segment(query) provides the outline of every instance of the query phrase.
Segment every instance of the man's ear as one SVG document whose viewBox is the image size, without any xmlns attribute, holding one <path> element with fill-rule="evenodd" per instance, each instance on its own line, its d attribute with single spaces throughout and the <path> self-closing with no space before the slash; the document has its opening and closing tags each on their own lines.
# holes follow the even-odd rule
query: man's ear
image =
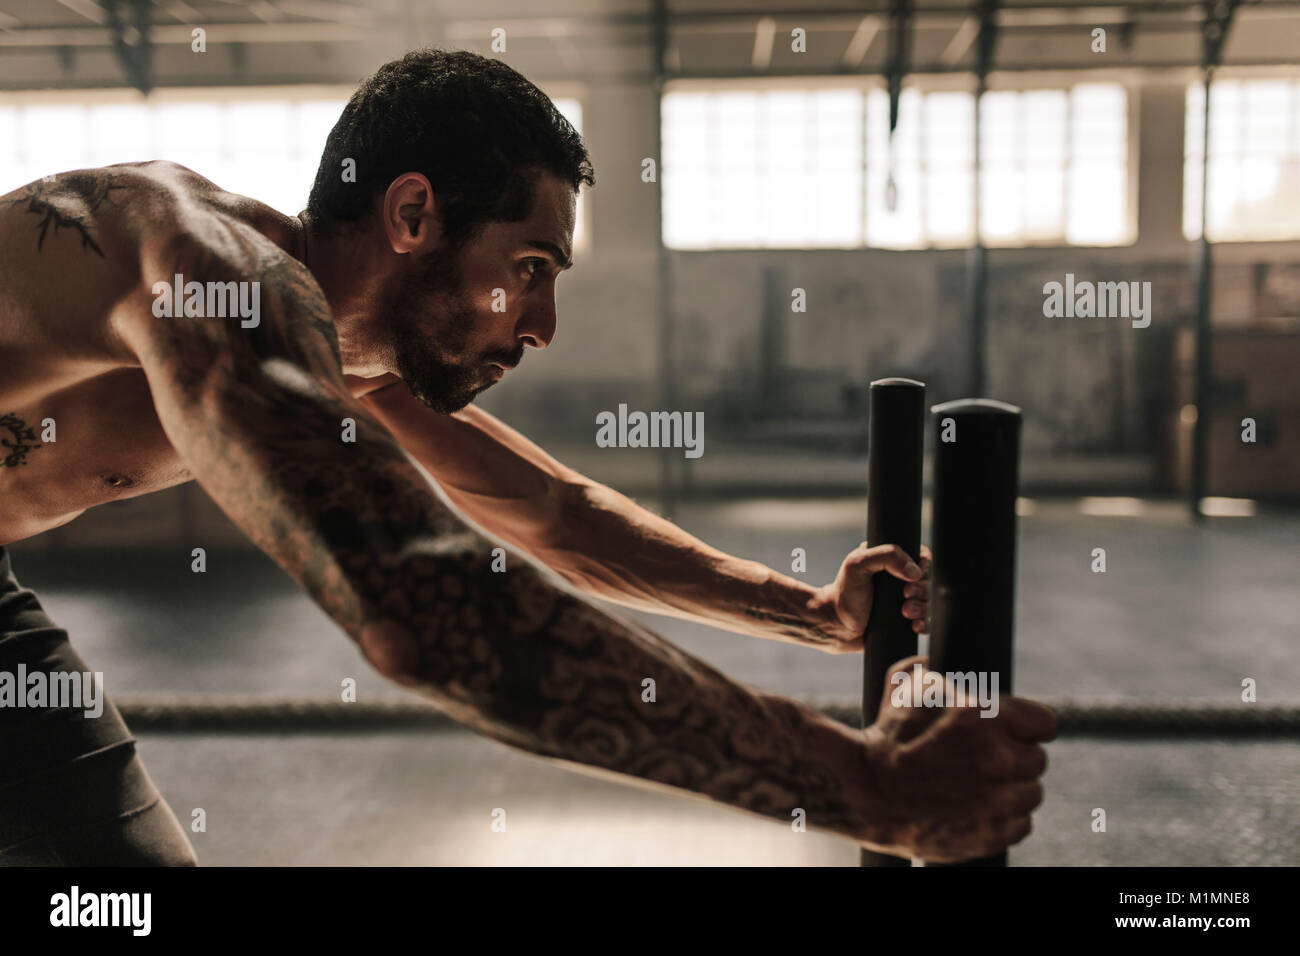
<svg viewBox="0 0 1300 956">
<path fill-rule="evenodd" d="M 433 191 L 428 179 L 420 173 L 410 172 L 397 177 L 390 185 L 384 196 L 381 211 L 385 235 L 393 250 L 399 254 L 420 253 L 436 248 L 441 239 L 441 235 Z"/>
</svg>

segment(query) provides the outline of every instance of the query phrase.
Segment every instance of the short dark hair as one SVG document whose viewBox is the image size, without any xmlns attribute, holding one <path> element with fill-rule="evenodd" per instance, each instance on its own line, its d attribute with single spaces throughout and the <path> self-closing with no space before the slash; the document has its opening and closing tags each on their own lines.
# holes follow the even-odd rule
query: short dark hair
<svg viewBox="0 0 1300 956">
<path fill-rule="evenodd" d="M 328 233 L 341 224 L 359 222 L 398 175 L 416 171 L 427 177 L 434 191 L 444 238 L 454 246 L 464 243 L 491 221 L 517 222 L 530 215 L 537 172 L 548 169 L 577 192 L 581 184 L 594 185 L 594 172 L 582 138 L 542 91 L 505 63 L 470 52 L 420 49 L 383 65 L 355 91 L 328 137 L 308 203 L 315 228 Z M 349 158 L 355 161 L 356 183 L 342 181 L 342 162 Z"/>
</svg>

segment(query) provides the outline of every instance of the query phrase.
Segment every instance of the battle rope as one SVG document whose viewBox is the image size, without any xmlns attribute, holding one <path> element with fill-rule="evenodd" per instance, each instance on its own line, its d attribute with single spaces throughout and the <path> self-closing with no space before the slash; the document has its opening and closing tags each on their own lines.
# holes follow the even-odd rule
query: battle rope
<svg viewBox="0 0 1300 956">
<path fill-rule="evenodd" d="M 253 732 L 270 733 L 369 732 L 408 729 L 453 730 L 460 726 L 428 703 L 401 700 L 355 703 L 313 699 L 232 695 L 187 695 L 151 694 L 120 696 L 116 703 L 132 730 L 143 732 Z M 1062 736 L 1164 739 L 1171 738 L 1300 738 L 1300 704 L 1265 705 L 1243 704 L 1229 705 L 1192 700 L 1136 701 L 1129 699 L 1060 699 L 1044 700 L 1059 714 Z M 809 704 L 834 719 L 857 726 L 859 710 L 858 705 L 813 700 Z"/>
</svg>

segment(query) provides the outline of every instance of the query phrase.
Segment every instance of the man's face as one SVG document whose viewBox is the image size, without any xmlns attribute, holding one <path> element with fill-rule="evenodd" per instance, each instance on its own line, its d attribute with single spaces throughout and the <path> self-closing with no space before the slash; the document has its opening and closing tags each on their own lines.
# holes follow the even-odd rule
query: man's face
<svg viewBox="0 0 1300 956">
<path fill-rule="evenodd" d="M 525 347 L 546 348 L 556 329 L 555 282 L 559 273 L 570 266 L 575 213 L 575 191 L 550 173 L 537 176 L 531 214 L 519 223 L 492 222 L 457 251 L 445 245 L 415 263 L 399 279 L 384 309 L 395 349 L 397 372 L 415 397 L 435 411 L 447 414 L 461 409 L 521 361 Z"/>
</svg>

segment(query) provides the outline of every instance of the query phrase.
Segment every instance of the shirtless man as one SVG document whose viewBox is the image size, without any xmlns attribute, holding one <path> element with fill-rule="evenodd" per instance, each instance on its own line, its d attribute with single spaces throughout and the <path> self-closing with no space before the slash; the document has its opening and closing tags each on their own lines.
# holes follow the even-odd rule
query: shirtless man
<svg viewBox="0 0 1300 956">
<path fill-rule="evenodd" d="M 431 699 L 459 722 L 503 743 L 582 769 L 708 799 L 788 823 L 801 807 L 809 824 L 877 850 L 943 862 L 993 854 L 1028 834 L 1056 716 L 1040 704 L 1008 697 L 993 720 L 970 709 L 885 708 L 864 734 L 794 701 L 743 686 L 635 624 L 612 616 L 578 595 L 577 588 L 627 605 L 832 652 L 860 651 L 876 571 L 908 580 L 903 612 L 922 631 L 928 608 L 928 571 L 894 546 L 854 549 L 833 583 L 819 589 L 721 552 L 565 466 L 469 402 L 556 333 L 555 281 L 569 263 L 577 188 L 594 182 L 583 142 L 535 87 L 503 64 L 470 54 L 420 50 L 381 68 L 352 98 L 328 141 L 307 211 L 293 219 L 165 161 L 76 171 L 36 181 L 0 199 L 0 545 L 64 524 L 90 507 L 193 480 L 333 618 L 380 674 Z M 0 863 L 194 863 L 193 848 L 142 766 L 120 715 L 109 703 L 95 720 L 73 710 L 0 710 Z M 13 571 L 0 547 L 0 670 L 88 670 Z M 242 291 L 259 308 L 223 318 L 201 294 L 187 310 L 171 293 L 175 282 Z M 656 681 L 656 701 L 642 700 L 644 678 Z M 41 441 L 47 418 L 55 421 L 57 442 Z M 504 571 L 490 552 L 508 545 Z"/>
</svg>

